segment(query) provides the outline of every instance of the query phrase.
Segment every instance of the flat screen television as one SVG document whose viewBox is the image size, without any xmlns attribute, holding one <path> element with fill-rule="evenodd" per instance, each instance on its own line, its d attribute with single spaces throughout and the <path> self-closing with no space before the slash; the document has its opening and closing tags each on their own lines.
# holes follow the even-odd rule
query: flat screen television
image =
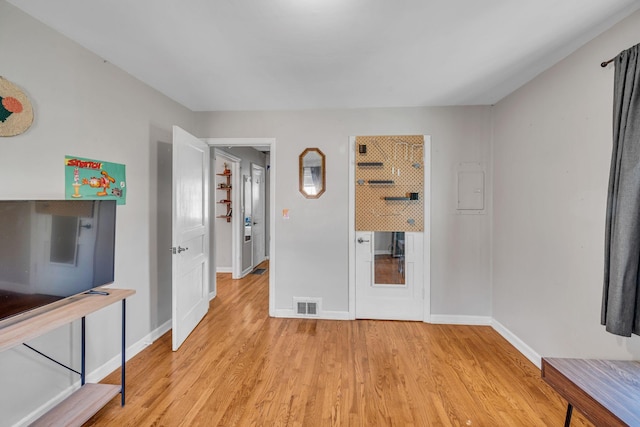
<svg viewBox="0 0 640 427">
<path fill-rule="evenodd" d="M 52 200 L 0 201 L 0 321 L 5 319 L 92 289 L 114 281 L 114 265 L 116 200 Z"/>
</svg>

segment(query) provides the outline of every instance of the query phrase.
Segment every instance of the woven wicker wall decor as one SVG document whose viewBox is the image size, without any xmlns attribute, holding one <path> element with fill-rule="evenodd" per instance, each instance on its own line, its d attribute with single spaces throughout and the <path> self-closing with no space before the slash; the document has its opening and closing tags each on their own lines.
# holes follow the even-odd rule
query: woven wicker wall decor
<svg viewBox="0 0 640 427">
<path fill-rule="evenodd" d="M 0 136 L 13 136 L 18 135 L 26 131 L 31 125 L 33 121 L 33 111 L 31 103 L 25 94 L 15 85 L 1 76 L 0 77 Z"/>
<path fill-rule="evenodd" d="M 355 202 L 356 206 L 355 225 L 357 231 L 396 231 L 419 232 L 424 231 L 424 168 L 428 166 L 424 164 L 424 135 L 402 135 L 398 136 L 356 136 L 355 147 L 356 170 L 355 175 Z"/>
</svg>

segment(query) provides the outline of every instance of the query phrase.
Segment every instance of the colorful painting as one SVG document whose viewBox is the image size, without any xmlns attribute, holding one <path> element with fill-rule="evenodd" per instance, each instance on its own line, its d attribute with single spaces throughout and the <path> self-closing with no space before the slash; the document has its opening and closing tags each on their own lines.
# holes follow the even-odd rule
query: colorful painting
<svg viewBox="0 0 640 427">
<path fill-rule="evenodd" d="M 66 199 L 112 199 L 117 200 L 117 204 L 122 205 L 126 204 L 126 176 L 125 165 L 71 156 L 66 155 L 65 158 L 65 195 Z"/>
</svg>

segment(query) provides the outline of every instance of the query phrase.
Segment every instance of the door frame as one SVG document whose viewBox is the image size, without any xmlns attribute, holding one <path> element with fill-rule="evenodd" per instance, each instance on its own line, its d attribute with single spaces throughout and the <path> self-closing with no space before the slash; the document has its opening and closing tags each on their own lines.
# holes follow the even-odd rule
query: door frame
<svg viewBox="0 0 640 427">
<path fill-rule="evenodd" d="M 431 322 L 431 290 L 430 271 L 431 213 L 430 209 L 431 199 L 431 135 L 423 135 L 424 139 L 424 228 L 423 251 L 423 278 L 424 282 L 423 293 L 423 302 L 424 306 L 423 315 L 423 322 Z M 348 270 L 349 278 L 348 282 L 349 314 L 349 319 L 356 320 L 356 253 L 355 208 L 355 172 L 356 162 L 355 147 L 356 136 L 350 136 L 348 148 L 349 154 L 349 221 Z"/>
<path fill-rule="evenodd" d="M 275 312 L 276 290 L 275 286 L 276 268 L 276 234 L 275 230 L 276 210 L 276 142 L 276 138 L 201 138 L 210 146 L 219 148 L 236 146 L 247 147 L 251 147 L 262 146 L 269 147 L 270 155 L 270 164 L 268 170 L 265 170 L 265 179 L 268 172 L 269 177 L 269 257 L 270 261 L 269 268 L 269 315 L 275 318 Z"/>
</svg>

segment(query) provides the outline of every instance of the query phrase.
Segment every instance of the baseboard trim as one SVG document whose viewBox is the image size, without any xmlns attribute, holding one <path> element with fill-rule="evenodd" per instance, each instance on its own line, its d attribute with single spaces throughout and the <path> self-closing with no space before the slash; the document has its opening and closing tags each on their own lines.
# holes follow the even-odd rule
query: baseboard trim
<svg viewBox="0 0 640 427">
<path fill-rule="evenodd" d="M 522 354 L 541 370 L 541 356 L 534 350 L 528 345 L 498 321 L 493 319 L 491 325 L 493 328 Z"/>
<path fill-rule="evenodd" d="M 78 380 L 61 392 L 42 405 L 37 409 L 29 414 L 12 426 L 15 427 L 24 427 L 29 426 L 39 418 L 72 394 L 76 390 L 80 387 L 80 381 Z"/>
<path fill-rule="evenodd" d="M 492 326 L 492 318 L 488 316 L 455 315 L 434 315 L 432 314 L 428 323 L 439 324 L 465 325 L 486 326 Z"/>
<path fill-rule="evenodd" d="M 540 369 L 541 367 L 541 356 L 527 344 L 498 321 L 488 316 L 481 316 L 431 315 L 429 323 L 440 324 L 490 326 L 504 338 L 524 356 Z"/>
<path fill-rule="evenodd" d="M 292 309 L 276 309 L 273 317 L 280 318 L 299 318 L 310 319 L 333 320 L 352 320 L 349 316 L 349 312 L 337 311 L 322 311 L 316 316 L 303 316 L 299 315 Z"/>
<path fill-rule="evenodd" d="M 232 267 L 219 267 L 219 265 L 216 269 L 216 272 L 219 273 L 231 273 L 233 272 Z"/>
<path fill-rule="evenodd" d="M 172 325 L 171 320 L 168 321 L 161 325 L 146 336 L 130 346 L 126 348 L 126 360 L 128 361 L 139 353 L 171 329 Z M 87 375 L 87 382 L 99 382 L 112 372 L 121 366 L 121 356 L 118 354 L 101 366 Z"/>
<path fill-rule="evenodd" d="M 172 329 L 172 320 L 170 319 L 164 323 L 157 328 L 153 331 L 147 336 L 150 340 L 149 345 L 154 342 Z"/>
</svg>

